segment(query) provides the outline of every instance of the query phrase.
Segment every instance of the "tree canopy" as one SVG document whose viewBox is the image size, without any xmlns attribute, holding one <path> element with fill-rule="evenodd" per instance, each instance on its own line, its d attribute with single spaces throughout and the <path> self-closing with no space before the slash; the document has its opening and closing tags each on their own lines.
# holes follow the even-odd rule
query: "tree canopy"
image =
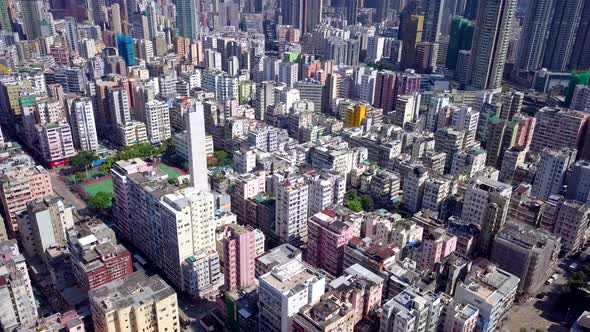
<svg viewBox="0 0 590 332">
<path fill-rule="evenodd" d="M 112 193 L 102 191 L 100 192 L 99 192 L 95 195 L 89 200 L 88 204 L 90 208 L 98 210 L 102 210 L 110 208 L 112 203 L 112 197 L 113 199 Z"/>
<path fill-rule="evenodd" d="M 99 160 L 99 158 L 94 152 L 90 151 L 81 151 L 75 156 L 71 157 L 68 161 L 68 165 L 69 165 L 76 170 L 82 170 L 88 167 L 91 167 L 93 162 L 97 160 Z"/>
</svg>

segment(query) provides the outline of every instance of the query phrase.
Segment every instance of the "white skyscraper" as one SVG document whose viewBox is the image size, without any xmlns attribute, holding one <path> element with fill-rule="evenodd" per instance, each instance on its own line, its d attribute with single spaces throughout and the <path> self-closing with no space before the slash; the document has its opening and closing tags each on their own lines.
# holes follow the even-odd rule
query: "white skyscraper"
<svg viewBox="0 0 590 332">
<path fill-rule="evenodd" d="M 145 112 L 144 117 L 149 140 L 153 144 L 162 143 L 171 136 L 171 131 L 168 104 L 166 102 L 155 100 L 151 100 L 145 104 Z"/>
<path fill-rule="evenodd" d="M 206 146 L 205 142 L 206 138 L 204 122 L 204 108 L 202 103 L 198 102 L 192 106 L 187 114 L 187 130 L 189 137 L 188 141 L 189 153 L 189 170 L 191 178 L 191 185 L 199 190 L 209 190 L 207 165 L 206 158 Z"/>
<path fill-rule="evenodd" d="M 74 101 L 72 105 L 72 110 L 70 114 L 71 125 L 73 133 L 73 137 L 76 148 L 83 151 L 96 151 L 98 148 L 98 141 L 92 101 L 88 98 L 79 98 Z"/>
</svg>

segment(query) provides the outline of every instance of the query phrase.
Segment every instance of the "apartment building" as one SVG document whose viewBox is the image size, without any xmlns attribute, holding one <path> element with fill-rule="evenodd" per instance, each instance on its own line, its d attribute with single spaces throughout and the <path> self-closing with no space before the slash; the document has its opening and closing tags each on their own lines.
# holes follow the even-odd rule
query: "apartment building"
<svg viewBox="0 0 590 332">
<path fill-rule="evenodd" d="M 45 197 L 47 198 L 32 201 L 27 204 L 27 210 L 17 217 L 17 223 L 19 227 L 20 239 L 22 245 L 26 256 L 32 258 L 37 257 L 44 258 L 46 250 L 53 246 L 64 246 L 66 243 L 66 231 L 74 227 L 74 221 L 71 207 L 65 205 L 61 199 L 54 197 Z"/>
<path fill-rule="evenodd" d="M 307 305 L 301 308 L 299 312 L 293 317 L 293 329 L 297 331 L 314 332 L 324 332 L 353 331 L 355 323 L 353 319 L 353 309 L 351 304 L 336 297 L 330 294 L 325 294 L 317 304 Z"/>
<path fill-rule="evenodd" d="M 179 320 L 179 311 L 176 292 L 160 278 L 156 276 L 149 277 L 142 272 L 135 272 L 126 278 L 114 281 L 89 292 L 90 306 L 94 328 L 96 332 L 119 332 L 128 331 L 133 332 L 150 331 L 164 331 L 177 332 L 181 331 Z"/>
<path fill-rule="evenodd" d="M 308 211 L 309 187 L 306 183 L 304 177 L 296 177 L 291 179 L 287 179 L 275 185 L 276 209 L 276 231 L 281 241 L 295 245 L 307 242 L 308 232 L 307 225 Z"/>
<path fill-rule="evenodd" d="M 352 304 L 353 316 L 353 320 L 355 325 L 364 318 L 367 318 L 372 312 L 380 307 L 383 294 L 384 284 L 384 279 L 369 270 L 358 264 L 354 264 L 343 271 L 341 276 L 331 281 L 328 287 L 329 292 L 333 294 L 341 300 Z"/>
<path fill-rule="evenodd" d="M 0 326 L 7 331 L 14 330 L 20 327 L 27 328 L 34 325 L 38 317 L 37 307 L 33 292 L 26 262 L 24 256 L 19 252 L 17 240 L 0 241 L 0 297 L 3 301 L 0 301 Z"/>
<path fill-rule="evenodd" d="M 383 304 L 380 310 L 381 315 L 379 332 L 389 332 L 393 331 L 400 332 L 421 331 L 434 332 L 438 331 L 438 327 L 443 316 L 444 306 L 442 295 L 436 295 L 431 292 L 422 290 L 415 286 L 410 286 Z"/>
<path fill-rule="evenodd" d="M 292 260 L 285 264 L 275 267 L 269 272 L 259 278 L 259 308 L 260 312 L 259 323 L 259 331 L 264 332 L 289 331 L 292 319 L 299 311 L 303 306 L 317 304 L 320 300 L 325 291 L 325 276 L 312 268 L 297 260 Z"/>
<path fill-rule="evenodd" d="M 5 171 L 0 179 L 0 196 L 5 214 L 4 215 L 8 233 L 15 236 L 18 231 L 17 219 L 16 218 L 18 214 L 26 210 L 27 204 L 32 201 L 43 198 L 52 194 L 52 188 L 49 173 L 41 166 L 17 166 Z"/>
<path fill-rule="evenodd" d="M 250 287 L 255 285 L 255 270 L 256 248 L 256 242 L 254 230 L 235 224 L 231 224 L 226 228 L 226 232 L 220 242 L 223 248 L 223 260 L 225 288 L 231 291 Z"/>
<path fill-rule="evenodd" d="M 316 267 L 324 270 L 331 274 L 336 276 L 342 274 L 343 266 L 344 248 L 353 236 L 353 227 L 342 220 L 335 211 L 325 209 L 310 217 L 307 224 L 308 230 L 307 252 L 306 261 Z"/>
<path fill-rule="evenodd" d="M 479 310 L 478 320 L 477 324 L 482 326 L 483 331 L 493 331 L 499 328 L 499 324 L 511 308 L 514 302 L 520 280 L 515 276 L 497 267 L 485 259 L 479 259 L 474 262 L 471 272 L 464 281 L 457 286 L 454 297 L 454 302 L 464 305 L 471 305 Z"/>
<path fill-rule="evenodd" d="M 149 141 L 153 144 L 159 144 L 164 143 L 167 139 L 171 137 L 171 132 L 169 112 L 168 106 L 166 102 L 155 100 L 150 100 L 144 106 L 145 110 L 144 119 L 147 133 Z"/>
<path fill-rule="evenodd" d="M 73 272 L 77 282 L 83 289 L 90 290 L 95 289 L 112 281 L 126 277 L 133 272 L 132 258 L 130 252 L 124 247 L 117 242 L 114 232 L 108 226 L 101 222 L 96 220 L 89 220 L 67 231 L 68 245 Z"/>
<path fill-rule="evenodd" d="M 503 230 L 498 233 L 494 241 L 490 260 L 496 264 L 500 268 L 518 277 L 520 280 L 518 291 L 524 293 L 533 294 L 540 289 L 553 272 L 555 268 L 561 247 L 559 238 L 545 231 L 520 223 L 508 223 Z"/>
</svg>

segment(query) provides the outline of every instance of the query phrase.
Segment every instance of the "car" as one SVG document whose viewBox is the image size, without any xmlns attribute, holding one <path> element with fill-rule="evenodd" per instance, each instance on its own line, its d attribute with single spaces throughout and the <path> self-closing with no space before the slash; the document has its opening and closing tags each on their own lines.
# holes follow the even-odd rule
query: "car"
<svg viewBox="0 0 590 332">
<path fill-rule="evenodd" d="M 551 277 L 552 278 L 555 280 L 557 280 L 559 276 L 559 274 L 558 273 L 554 273 Z"/>
<path fill-rule="evenodd" d="M 545 297 L 545 293 L 540 293 L 535 296 L 537 299 L 543 299 Z"/>
<path fill-rule="evenodd" d="M 550 277 L 545 283 L 547 284 L 545 285 L 551 285 L 553 283 L 554 279 Z"/>
<path fill-rule="evenodd" d="M 572 271 L 573 271 L 577 270 L 578 266 L 578 264 L 577 263 L 573 263 L 569 265 L 569 269 Z"/>
</svg>

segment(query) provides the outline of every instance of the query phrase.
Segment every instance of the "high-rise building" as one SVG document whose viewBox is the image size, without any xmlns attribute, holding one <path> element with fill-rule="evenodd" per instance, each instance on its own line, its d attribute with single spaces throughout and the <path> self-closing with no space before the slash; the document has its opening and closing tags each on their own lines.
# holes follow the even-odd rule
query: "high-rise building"
<svg viewBox="0 0 590 332">
<path fill-rule="evenodd" d="M 179 310 L 176 292 L 158 276 L 149 277 L 143 272 L 138 271 L 123 279 L 112 282 L 89 292 L 90 309 L 95 332 L 116 332 L 123 331 L 138 332 L 147 330 L 172 331 L 179 330 Z"/>
<path fill-rule="evenodd" d="M 473 180 L 467 189 L 464 200 L 462 214 L 463 221 L 467 224 L 471 224 L 478 225 L 481 230 L 479 242 L 481 253 L 488 253 L 491 248 L 494 237 L 502 228 L 505 222 L 507 217 L 512 190 L 510 185 L 492 180 L 488 178 L 480 177 Z"/>
<path fill-rule="evenodd" d="M 349 331 L 353 330 L 355 324 L 353 320 L 354 314 L 353 306 L 350 302 L 343 300 L 332 294 L 325 294 L 317 304 L 303 306 L 293 318 L 292 330 L 303 331 L 316 331 L 320 332 L 329 331 Z"/>
<path fill-rule="evenodd" d="M 66 231 L 74 226 L 74 222 L 72 212 L 72 208 L 65 206 L 62 200 L 54 197 L 49 197 L 43 199 L 32 201 L 27 204 L 27 211 L 18 217 L 18 223 L 21 242 L 26 256 L 31 258 L 35 257 L 44 258 L 46 249 L 52 246 L 64 246 L 66 243 Z"/>
<path fill-rule="evenodd" d="M 152 144 L 161 144 L 167 139 L 171 137 L 171 131 L 168 105 L 166 102 L 153 99 L 145 103 L 145 109 L 144 118 L 149 139 Z"/>
<path fill-rule="evenodd" d="M 415 213 L 421 210 L 425 187 L 425 184 L 429 177 L 429 170 L 420 166 L 415 166 L 408 173 L 404 179 L 403 191 L 401 199 L 401 203 L 402 207 L 411 213 Z"/>
<path fill-rule="evenodd" d="M 475 88 L 486 89 L 492 89 L 501 87 L 504 69 L 508 52 L 509 43 L 515 22 L 516 4 L 517 0 L 481 0 L 479 5 L 478 18 L 474 34 L 471 57 L 470 74 L 469 84 Z"/>
<path fill-rule="evenodd" d="M 7 0 L 0 0 L 0 31 L 12 32 L 12 28 L 10 18 L 8 11 L 8 9 Z"/>
<path fill-rule="evenodd" d="M 488 120 L 486 147 L 487 155 L 486 164 L 493 167 L 498 168 L 500 167 L 503 160 L 505 151 L 515 146 L 518 129 L 518 122 L 501 119 L 495 116 Z"/>
<path fill-rule="evenodd" d="M 546 46 L 545 42 L 548 37 L 554 6 L 554 0 L 542 0 L 531 2 L 527 9 L 520 37 L 518 56 L 515 69 L 523 71 L 533 71 L 542 68 L 543 56 Z"/>
<path fill-rule="evenodd" d="M 395 73 L 387 72 L 378 72 L 376 78 L 375 89 L 374 106 L 383 109 L 384 113 L 388 113 L 392 112 L 395 108 L 394 100 L 396 76 Z"/>
<path fill-rule="evenodd" d="M 0 241 L 0 278 L 3 282 L 0 283 L 0 296 L 3 300 L 0 303 L 0 325 L 2 329 L 7 331 L 14 330 L 25 326 L 29 327 L 34 325 L 38 317 L 37 306 L 36 304 L 25 258 L 19 251 L 17 240 Z"/>
<path fill-rule="evenodd" d="M 220 241 L 223 247 L 223 260 L 225 289 L 232 291 L 250 287 L 255 285 L 255 260 L 256 256 L 255 243 L 255 234 L 254 230 L 235 224 L 230 224 L 226 229 L 224 236 Z"/>
<path fill-rule="evenodd" d="M 427 0 L 423 2 L 424 17 L 423 34 L 423 40 L 428 42 L 435 43 L 439 42 L 439 40 L 445 26 L 448 28 L 447 20 L 449 19 L 449 4 L 444 0 Z"/>
<path fill-rule="evenodd" d="M 128 91 L 127 89 L 120 87 L 114 87 L 108 89 L 108 104 L 111 123 L 114 126 L 120 125 L 124 125 L 131 120 L 131 104 Z"/>
<path fill-rule="evenodd" d="M 540 162 L 538 164 L 532 189 L 532 194 L 539 199 L 546 200 L 549 196 L 560 193 L 563 185 L 564 185 L 566 173 L 569 168 L 575 161 L 577 150 L 565 148 L 559 149 L 544 148 L 541 152 Z"/>
<path fill-rule="evenodd" d="M 464 132 L 450 128 L 444 128 L 436 131 L 435 135 L 435 151 L 442 152 L 446 154 L 445 166 L 445 172 L 449 172 L 452 166 L 452 162 L 455 154 L 463 150 L 465 136 Z"/>
<path fill-rule="evenodd" d="M 561 238 L 562 249 L 567 252 L 573 252 L 579 250 L 581 246 L 584 242 L 589 229 L 589 225 L 590 205 L 572 200 L 566 200 L 556 203 L 557 213 L 555 214 L 555 222 L 553 232 L 555 235 Z"/>
<path fill-rule="evenodd" d="M 410 286 L 382 305 L 381 309 L 380 332 L 398 331 L 403 332 L 415 331 L 421 329 L 428 331 L 436 331 L 441 321 L 444 316 L 443 312 L 445 306 L 441 295 L 437 295 L 432 292 L 422 290 L 416 286 Z"/>
<path fill-rule="evenodd" d="M 567 182 L 567 187 L 566 198 L 576 200 L 583 203 L 588 202 L 588 198 L 590 197 L 590 162 L 585 160 L 579 160 L 571 167 L 571 171 L 568 177 Z"/>
<path fill-rule="evenodd" d="M 126 277 L 133 272 L 132 258 L 130 253 L 127 249 L 117 242 L 114 231 L 110 229 L 107 225 L 99 221 L 93 220 L 88 220 L 67 231 L 68 245 L 73 273 L 78 284 L 85 290 L 92 290 L 116 280 Z"/>
<path fill-rule="evenodd" d="M 417 46 L 422 40 L 424 21 L 424 16 L 418 15 L 412 15 L 408 23 L 408 26 L 404 27 L 404 31 L 402 41 L 402 49 L 401 64 L 403 68 L 413 68 L 415 64 L 416 48 Z"/>
<path fill-rule="evenodd" d="M 191 185 L 199 190 L 208 190 L 209 188 L 208 174 L 206 160 L 207 153 L 205 141 L 206 139 L 204 124 L 204 106 L 200 103 L 195 103 L 189 110 L 187 114 L 187 126 L 189 154 L 189 171 L 191 178 Z"/>
<path fill-rule="evenodd" d="M 493 247 L 490 260 L 504 270 L 517 276 L 520 280 L 518 291 L 524 293 L 530 294 L 534 293 L 541 287 L 554 271 L 560 249 L 560 239 L 546 231 L 537 229 L 531 226 L 520 223 L 507 223 L 506 227 L 498 233 L 494 241 Z"/>
<path fill-rule="evenodd" d="M 574 92 L 572 96 L 572 101 L 570 105 L 570 109 L 590 113 L 590 86 L 586 85 L 576 85 Z"/>
<path fill-rule="evenodd" d="M 465 305 L 471 305 L 479 310 L 478 325 L 483 327 L 483 331 L 494 331 L 511 308 L 514 302 L 519 282 L 519 278 L 497 267 L 485 259 L 479 259 L 474 262 L 471 272 L 464 281 L 457 286 L 454 297 L 454 302 Z"/>
<path fill-rule="evenodd" d="M 453 17 L 451 23 L 450 39 L 446 59 L 446 64 L 447 68 L 452 69 L 456 68 L 459 52 L 462 50 L 470 51 L 475 27 L 469 20 L 458 17 Z"/>
<path fill-rule="evenodd" d="M 582 8 L 580 22 L 577 31 L 576 38 L 569 63 L 569 69 L 575 71 L 590 70 L 590 56 L 587 51 L 590 46 L 590 3 L 585 1 Z"/>
<path fill-rule="evenodd" d="M 61 122 L 48 123 L 44 125 L 34 125 L 37 132 L 38 150 L 46 163 L 52 167 L 63 164 L 71 157 L 76 155 L 76 151 L 74 147 L 74 143 L 70 126 L 65 120 Z"/>
<path fill-rule="evenodd" d="M 127 66 L 131 66 L 136 64 L 135 53 L 135 49 L 133 40 L 132 36 L 125 35 L 119 34 L 121 35 L 117 35 L 117 46 L 119 54 L 123 59 Z"/>
<path fill-rule="evenodd" d="M 317 271 L 298 260 L 293 259 L 284 264 L 274 267 L 271 271 L 259 278 L 259 302 L 260 314 L 258 330 L 262 332 L 281 331 L 289 331 L 291 326 L 291 319 L 301 308 L 307 305 L 313 305 L 319 302 L 325 291 L 325 276 Z"/>
<path fill-rule="evenodd" d="M 550 25 L 545 46 L 543 62 L 541 67 L 554 71 L 566 71 L 568 68 L 576 40 L 576 34 L 577 34 L 583 12 L 583 7 L 586 1 L 582 0 L 563 0 L 554 2 L 554 8 L 552 13 Z"/>
<path fill-rule="evenodd" d="M 99 147 L 98 144 L 97 130 L 94 116 L 93 103 L 90 98 L 79 98 L 74 100 L 71 107 L 70 116 L 70 122 L 72 126 L 74 145 L 79 151 L 97 151 Z"/>
<path fill-rule="evenodd" d="M 189 38 L 192 42 L 198 39 L 200 28 L 201 2 L 196 0 L 181 0 L 176 3 L 176 24 L 178 28 L 178 34 L 182 37 Z"/>
<path fill-rule="evenodd" d="M 583 139 L 584 133 L 584 129 L 588 121 L 589 115 L 582 112 L 557 108 L 544 107 L 535 114 L 536 123 L 531 144 L 531 151 L 540 151 L 546 147 L 558 149 L 564 147 L 575 149 L 579 149 Z"/>
<path fill-rule="evenodd" d="M 308 219 L 308 236 L 306 261 L 318 268 L 320 268 L 335 276 L 341 274 L 343 270 L 343 265 L 344 247 L 353 236 L 353 227 L 345 222 L 340 220 L 336 212 L 325 208 L 324 210 L 315 214 Z"/>
<path fill-rule="evenodd" d="M 34 40 L 42 36 L 42 29 L 41 25 L 44 18 L 44 5 L 43 1 L 39 0 L 33 0 L 22 4 L 21 9 L 24 26 L 24 31 L 27 40 Z"/>
<path fill-rule="evenodd" d="M 45 169 L 40 166 L 28 166 L 24 165 L 21 167 L 16 167 L 5 172 L 1 178 L 0 184 L 0 197 L 2 202 L 4 213 L 4 218 L 7 230 L 11 236 L 16 236 L 18 229 L 16 218 L 18 214 L 26 210 L 28 202 L 43 198 L 52 194 L 52 188 L 49 174 Z"/>
<path fill-rule="evenodd" d="M 308 209 L 308 185 L 303 177 L 296 177 L 291 179 L 287 179 L 275 185 L 275 196 L 277 201 L 276 208 L 276 231 L 282 242 L 290 243 L 295 245 L 307 242 L 308 231 L 307 227 Z"/>
<path fill-rule="evenodd" d="M 71 51 L 77 53 L 79 52 L 78 32 L 78 28 L 75 17 L 70 16 L 65 18 L 65 21 L 66 25 L 65 30 L 66 40 Z"/>
<path fill-rule="evenodd" d="M 332 172 L 320 172 L 313 170 L 303 174 L 306 183 L 308 186 L 308 218 L 323 210 L 335 205 L 342 205 L 344 201 L 346 183 L 346 179 L 343 175 Z"/>
</svg>

